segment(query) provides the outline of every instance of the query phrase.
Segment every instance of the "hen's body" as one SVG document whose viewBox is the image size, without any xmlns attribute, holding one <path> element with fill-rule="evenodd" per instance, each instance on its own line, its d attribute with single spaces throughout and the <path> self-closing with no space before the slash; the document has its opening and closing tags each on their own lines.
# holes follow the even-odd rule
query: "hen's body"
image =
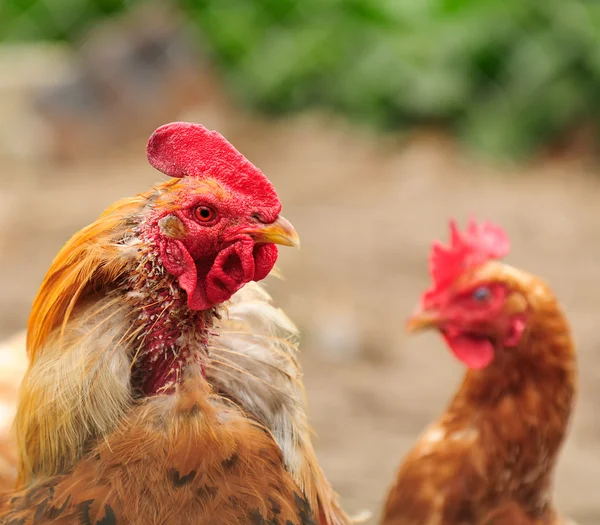
<svg viewBox="0 0 600 525">
<path fill-rule="evenodd" d="M 382 523 L 388 525 L 568 525 L 557 513 L 552 502 L 553 476 L 557 457 L 567 431 L 574 401 L 576 382 L 575 352 L 568 325 L 551 291 L 536 277 L 504 265 L 489 262 L 468 277 L 469 282 L 504 283 L 513 295 L 506 300 L 506 311 L 517 314 L 527 304 L 527 330 L 518 346 L 511 348 L 496 347 L 494 361 L 484 369 L 469 369 L 462 384 L 444 415 L 428 429 L 405 458 L 387 500 Z"/>
</svg>

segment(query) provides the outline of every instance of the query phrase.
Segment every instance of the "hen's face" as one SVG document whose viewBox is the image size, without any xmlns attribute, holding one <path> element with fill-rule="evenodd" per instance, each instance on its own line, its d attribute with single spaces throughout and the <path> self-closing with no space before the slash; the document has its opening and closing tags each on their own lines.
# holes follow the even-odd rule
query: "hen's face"
<svg viewBox="0 0 600 525">
<path fill-rule="evenodd" d="M 167 271 L 176 278 L 187 294 L 189 307 L 194 310 L 203 310 L 226 301 L 246 283 L 264 279 L 273 268 L 278 254 L 276 244 L 295 246 L 299 244 L 298 236 L 292 225 L 280 215 L 281 205 L 278 201 L 272 205 L 258 204 L 252 195 L 229 189 L 213 179 L 207 178 L 200 180 L 189 177 L 165 183 L 155 203 L 153 212 L 146 222 L 152 231 L 159 247 L 161 261 Z"/>
<path fill-rule="evenodd" d="M 484 368 L 493 362 L 496 352 L 506 348 L 514 348 L 521 342 L 526 326 L 529 307 L 524 295 L 518 291 L 511 276 L 511 268 L 498 262 L 489 262 L 466 273 L 438 294 L 426 298 L 418 310 L 408 321 L 408 329 L 412 331 L 428 328 L 437 328 L 457 358 L 471 368 L 478 369 Z"/>
</svg>

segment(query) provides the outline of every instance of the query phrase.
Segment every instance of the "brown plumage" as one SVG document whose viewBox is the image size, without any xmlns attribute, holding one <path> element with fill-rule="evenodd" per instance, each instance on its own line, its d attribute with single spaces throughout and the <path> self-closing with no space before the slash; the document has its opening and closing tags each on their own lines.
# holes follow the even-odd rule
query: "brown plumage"
<svg viewBox="0 0 600 525">
<path fill-rule="evenodd" d="M 183 524 L 212 523 L 264 523 L 269 520 L 302 524 L 316 523 L 309 503 L 285 467 L 281 452 L 269 434 L 258 424 L 231 407 L 218 396 L 212 394 L 206 381 L 192 379 L 184 384 L 179 395 L 171 399 L 155 399 L 133 410 L 124 425 L 93 448 L 77 465 L 72 473 L 53 477 L 36 483 L 26 489 L 5 497 L 4 506 L 9 509 L 4 515 L 4 523 L 28 523 L 31 518 L 34 522 L 71 523 Z"/>
<path fill-rule="evenodd" d="M 17 491 L 6 494 L 0 502 L 0 523 L 162 524 L 261 523 L 342 525 L 349 522 L 319 466 L 312 447 L 297 351 L 297 331 L 283 312 L 273 306 L 269 296 L 255 283 L 271 270 L 277 253 L 273 243 L 292 245 L 298 240 L 292 226 L 279 216 L 280 202 L 266 178 L 219 136 L 194 125 L 176 124 L 160 128 L 149 142 L 149 157 L 154 166 L 176 177 L 137 197 L 121 200 L 69 240 L 51 265 L 33 305 L 27 336 L 29 365 L 21 386 L 16 422 L 19 458 Z"/>
<path fill-rule="evenodd" d="M 489 254 L 474 263 L 468 260 L 452 278 L 442 283 L 434 277 L 434 289 L 425 295 L 421 308 L 408 324 L 411 329 L 434 327 L 440 330 L 454 353 L 470 367 L 463 382 L 446 411 L 423 435 L 405 458 L 386 502 L 382 524 L 391 525 L 567 525 L 555 510 L 552 500 L 553 475 L 557 458 L 568 428 L 576 389 L 576 364 L 575 351 L 568 324 L 550 289 L 537 277 L 496 261 Z"/>
</svg>

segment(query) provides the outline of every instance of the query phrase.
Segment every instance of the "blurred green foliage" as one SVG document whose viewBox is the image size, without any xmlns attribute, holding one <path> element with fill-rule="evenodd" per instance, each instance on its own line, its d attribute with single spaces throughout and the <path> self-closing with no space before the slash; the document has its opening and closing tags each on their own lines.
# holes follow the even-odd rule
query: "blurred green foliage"
<svg viewBox="0 0 600 525">
<path fill-rule="evenodd" d="M 440 123 L 449 127 L 472 146 L 495 155 L 524 156 L 543 143 L 583 121 L 595 121 L 600 115 L 596 98 L 600 92 L 600 1 L 594 0 L 178 0 L 200 33 L 201 42 L 219 65 L 230 88 L 241 101 L 254 108 L 274 114 L 316 107 L 331 108 L 359 121 L 385 129 L 400 129 L 415 123 Z M 32 23 L 40 24 L 40 37 L 69 37 L 75 29 L 73 23 L 97 15 L 86 5 L 95 4 L 96 13 L 108 13 L 126 7 L 134 0 L 0 0 L 0 37 L 7 32 L 6 14 L 34 4 L 45 4 Z M 61 4 L 62 8 L 54 12 L 48 6 Z M 69 12 L 71 23 L 60 17 Z M 74 18 L 73 5 L 81 14 Z"/>
<path fill-rule="evenodd" d="M 387 129 L 397 129 L 416 122 L 446 123 L 470 145 L 496 155 L 525 156 L 540 144 L 585 119 L 599 118 L 598 99 L 600 92 L 600 2 L 594 0 L 183 0 L 239 98 L 269 113 L 296 110 L 315 105 L 334 108 L 351 117 Z"/>
<path fill-rule="evenodd" d="M 122 11 L 137 3 L 136 0 L 0 0 L 0 42 L 8 40 L 75 40 L 81 37 L 90 26 L 108 15 Z"/>
</svg>

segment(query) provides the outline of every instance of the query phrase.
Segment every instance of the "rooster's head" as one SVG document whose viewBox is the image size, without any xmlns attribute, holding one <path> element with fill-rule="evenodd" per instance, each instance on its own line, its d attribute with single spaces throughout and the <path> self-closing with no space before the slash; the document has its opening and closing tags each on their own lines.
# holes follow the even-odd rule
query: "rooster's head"
<svg viewBox="0 0 600 525">
<path fill-rule="evenodd" d="M 299 239 L 292 225 L 280 215 L 281 203 L 273 186 L 260 170 L 251 163 L 217 132 L 208 130 L 199 124 L 176 122 L 159 127 L 148 140 L 147 153 L 150 164 L 159 171 L 174 178 L 159 187 L 150 213 L 145 216 L 142 226 L 143 233 L 157 244 L 163 267 L 178 280 L 180 286 L 187 293 L 188 305 L 192 310 L 203 310 L 227 300 L 246 283 L 263 279 L 272 270 L 278 255 L 276 244 L 298 246 Z"/>
</svg>

